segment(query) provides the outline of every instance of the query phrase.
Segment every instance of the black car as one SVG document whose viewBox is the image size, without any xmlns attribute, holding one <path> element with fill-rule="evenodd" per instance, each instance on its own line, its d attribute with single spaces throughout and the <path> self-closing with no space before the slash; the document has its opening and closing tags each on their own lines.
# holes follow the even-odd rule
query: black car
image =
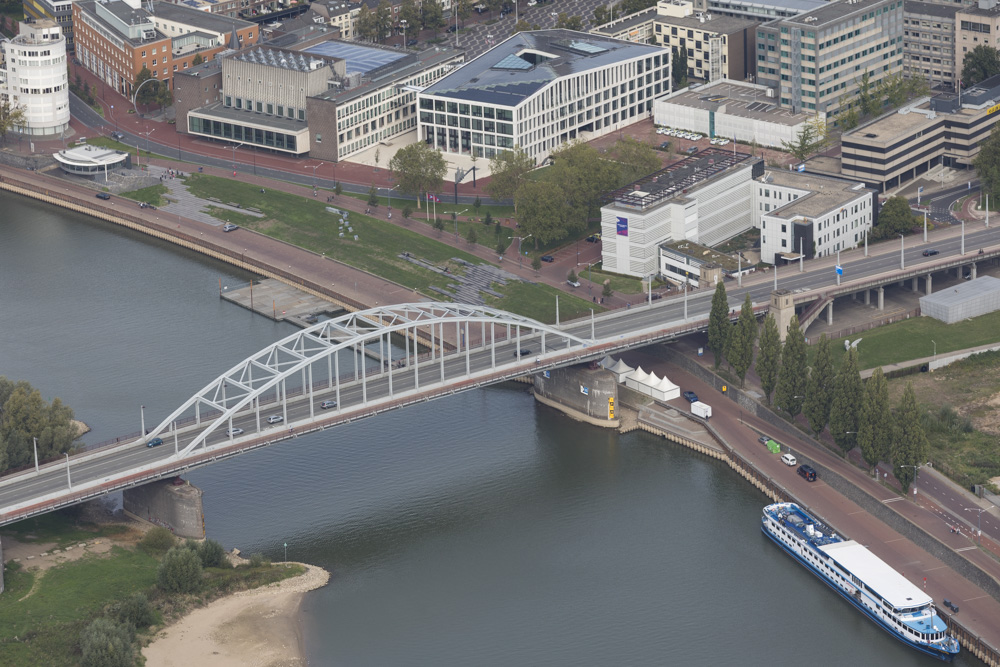
<svg viewBox="0 0 1000 667">
<path fill-rule="evenodd" d="M 810 466 L 805 464 L 799 466 L 798 470 L 798 474 L 810 482 L 815 481 L 817 477 L 815 469 Z"/>
<path fill-rule="evenodd" d="M 112 197 L 109 193 L 103 192 L 101 192 L 94 195 L 98 198 L 104 200 L 108 200 Z"/>
<path fill-rule="evenodd" d="M 959 607 L 953 603 L 948 599 L 944 599 L 943 604 L 953 612 L 958 614 L 959 610 Z"/>
<path fill-rule="evenodd" d="M 554 256 L 550 255 L 544 255 L 539 259 L 544 262 L 550 263 L 555 261 Z"/>
<path fill-rule="evenodd" d="M 114 131 L 110 135 L 112 139 L 117 140 L 121 140 L 124 138 L 124 134 L 122 132 L 118 131 Z"/>
<path fill-rule="evenodd" d="M 452 25 L 454 26 L 448 26 L 448 32 L 452 32 L 452 33 L 457 31 L 457 26 Z"/>
<path fill-rule="evenodd" d="M 600 234 L 595 234 L 590 236 L 586 239 L 586 241 L 592 243 L 596 243 L 600 241 Z"/>
<path fill-rule="evenodd" d="M 689 391 L 684 391 L 681 395 L 691 403 L 697 402 L 699 399 L 696 393 Z"/>
<path fill-rule="evenodd" d="M 939 251 L 935 249 L 927 249 L 923 251 L 922 255 L 926 257 L 929 256 L 933 256 L 939 254 Z"/>
<path fill-rule="evenodd" d="M 668 150 L 670 147 L 670 142 L 666 141 L 665 141 L 660 144 L 660 149 L 663 150 Z"/>
<path fill-rule="evenodd" d="M 516 359 L 519 355 L 522 357 L 529 356 L 533 353 L 530 349 L 526 348 L 521 348 L 518 353 L 516 350 L 513 355 Z"/>
<path fill-rule="evenodd" d="M 765 435 L 761 435 L 758 439 L 758 441 L 762 444 L 766 445 L 771 439 L 769 436 Z"/>
<path fill-rule="evenodd" d="M 413 46 L 417 45 L 418 41 L 417 39 L 409 39 L 407 42 L 407 46 Z"/>
</svg>

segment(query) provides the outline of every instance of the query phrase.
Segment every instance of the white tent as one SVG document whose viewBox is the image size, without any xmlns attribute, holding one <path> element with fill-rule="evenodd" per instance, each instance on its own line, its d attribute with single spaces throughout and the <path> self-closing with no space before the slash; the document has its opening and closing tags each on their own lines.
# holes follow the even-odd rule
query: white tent
<svg viewBox="0 0 1000 667">
<path fill-rule="evenodd" d="M 644 392 L 645 393 L 658 400 L 666 400 L 659 388 L 663 380 L 657 377 L 655 373 L 651 373 Z"/>
<path fill-rule="evenodd" d="M 619 359 L 613 366 L 605 366 L 605 368 L 614 374 L 616 378 L 616 382 L 620 383 L 625 382 L 629 374 L 633 372 L 633 368 L 629 366 Z"/>
<path fill-rule="evenodd" d="M 635 369 L 631 374 L 626 376 L 626 386 L 638 391 L 642 391 L 641 386 L 648 378 L 648 374 L 643 371 L 640 366 Z"/>
<path fill-rule="evenodd" d="M 615 361 L 610 355 L 606 355 L 605 357 L 598 362 L 598 365 L 605 369 L 609 369 L 615 365 Z"/>
<path fill-rule="evenodd" d="M 654 394 L 654 397 L 658 398 L 661 400 L 672 400 L 680 397 L 680 391 L 679 387 L 670 381 L 664 376 L 656 387 L 655 390 L 658 395 Z"/>
</svg>

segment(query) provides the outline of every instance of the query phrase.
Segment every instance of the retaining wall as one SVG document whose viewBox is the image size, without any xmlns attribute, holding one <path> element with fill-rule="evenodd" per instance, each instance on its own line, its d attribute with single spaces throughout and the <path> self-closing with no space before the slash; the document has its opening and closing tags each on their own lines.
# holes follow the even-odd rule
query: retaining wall
<svg viewBox="0 0 1000 667">
<path fill-rule="evenodd" d="M 123 493 L 123 506 L 126 513 L 140 520 L 164 527 L 181 538 L 205 539 L 205 527 L 202 500 L 203 491 L 189 482 L 178 485 L 174 485 L 172 480 L 165 480 L 127 489 Z"/>
</svg>

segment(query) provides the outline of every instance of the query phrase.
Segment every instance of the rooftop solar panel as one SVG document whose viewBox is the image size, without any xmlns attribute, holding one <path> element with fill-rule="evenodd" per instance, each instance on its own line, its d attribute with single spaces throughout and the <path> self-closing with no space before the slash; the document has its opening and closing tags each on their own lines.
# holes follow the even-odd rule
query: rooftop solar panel
<svg viewBox="0 0 1000 667">
<path fill-rule="evenodd" d="M 512 70 L 526 71 L 532 69 L 533 65 L 525 60 L 514 54 L 509 54 L 494 65 L 491 69 Z"/>
<path fill-rule="evenodd" d="M 570 47 L 589 54 L 597 54 L 606 52 L 608 49 L 593 43 L 577 40 L 569 42 Z"/>
<path fill-rule="evenodd" d="M 346 71 L 367 73 L 378 68 L 406 57 L 407 54 L 388 50 L 335 41 L 328 41 L 306 49 L 306 52 L 345 60 Z"/>
</svg>

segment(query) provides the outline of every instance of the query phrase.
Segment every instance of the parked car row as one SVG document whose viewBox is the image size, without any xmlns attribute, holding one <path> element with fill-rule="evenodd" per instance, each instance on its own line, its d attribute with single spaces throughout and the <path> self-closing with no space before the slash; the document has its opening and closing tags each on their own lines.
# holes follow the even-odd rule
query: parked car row
<svg viewBox="0 0 1000 667">
<path fill-rule="evenodd" d="M 659 134 L 696 141 L 702 139 L 703 135 L 697 133 L 689 132 L 685 130 L 666 128 L 659 128 L 655 131 Z"/>
</svg>

